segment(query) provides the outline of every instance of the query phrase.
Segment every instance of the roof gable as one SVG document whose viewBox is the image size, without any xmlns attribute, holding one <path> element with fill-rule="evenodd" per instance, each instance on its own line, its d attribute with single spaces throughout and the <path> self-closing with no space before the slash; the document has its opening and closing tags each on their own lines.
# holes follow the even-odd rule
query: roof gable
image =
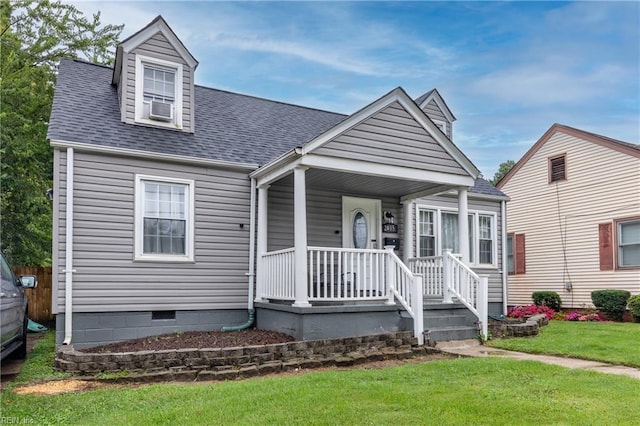
<svg viewBox="0 0 640 426">
<path fill-rule="evenodd" d="M 543 145 L 553 137 L 556 133 L 561 132 L 574 137 L 638 158 L 640 158 L 640 146 L 607 137 L 556 123 L 555 123 L 544 134 L 523 156 L 514 166 L 496 185 L 500 190 L 540 149 Z"/>
<path fill-rule="evenodd" d="M 361 131 L 362 126 L 382 112 L 393 105 L 398 110 L 403 111 L 407 119 L 414 121 L 418 129 L 433 143 L 437 150 L 446 155 L 451 163 L 455 163 L 463 173 L 476 177 L 480 175 L 479 170 L 473 164 L 452 141 L 447 138 L 406 93 L 402 88 L 397 88 L 355 113 L 337 125 L 312 140 L 302 147 L 302 154 L 315 152 L 326 146 L 336 148 L 334 141 L 350 137 L 350 133 Z"/>
<path fill-rule="evenodd" d="M 426 105 L 433 101 L 438 107 L 442 112 L 450 123 L 454 122 L 456 118 L 451 111 L 444 100 L 435 88 L 417 98 L 415 102 L 421 109 L 425 109 Z"/>
<path fill-rule="evenodd" d="M 142 44 L 158 33 L 161 33 L 190 68 L 193 70 L 198 66 L 198 62 L 188 50 L 169 26 L 160 14 L 154 19 L 148 25 L 121 42 L 116 49 L 115 65 L 112 83 L 116 84 L 120 75 L 122 66 L 122 57 L 126 54 Z"/>
</svg>

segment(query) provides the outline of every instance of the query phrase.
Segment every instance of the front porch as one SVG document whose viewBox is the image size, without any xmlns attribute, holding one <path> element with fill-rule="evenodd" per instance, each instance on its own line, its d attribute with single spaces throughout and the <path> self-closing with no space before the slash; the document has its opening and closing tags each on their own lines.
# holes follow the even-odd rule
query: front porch
<svg viewBox="0 0 640 426">
<path fill-rule="evenodd" d="M 259 308 L 258 324 L 275 311 L 292 315 L 280 317 L 277 327 L 297 327 L 296 322 L 304 323 L 310 316 L 335 313 L 335 320 L 325 316 L 311 326 L 325 329 L 328 337 L 363 332 L 358 328 L 368 324 L 366 335 L 376 330 L 390 331 L 407 323 L 401 317 L 409 315 L 415 337 L 423 342 L 425 297 L 447 304 L 460 303 L 477 317 L 486 335 L 487 299 L 487 279 L 477 276 L 469 267 L 469 225 L 467 220 L 457 221 L 457 256 L 447 252 L 438 257 L 413 258 L 416 252 L 416 199 L 449 191 L 457 194 L 457 213 L 465 219 L 468 215 L 467 195 L 479 172 L 402 90 L 396 89 L 324 133 L 252 173 L 252 182 L 257 191 L 256 293 L 255 302 Z"/>
<path fill-rule="evenodd" d="M 411 258 L 407 265 L 398 258 L 391 245 L 384 250 L 308 247 L 304 286 L 296 285 L 295 248 L 266 252 L 259 260 L 262 266 L 258 282 L 256 307 L 260 310 L 258 327 L 285 332 L 303 340 L 333 337 L 344 337 L 411 330 L 420 343 L 424 344 L 424 331 L 429 329 L 429 321 L 425 321 L 425 311 L 428 317 L 453 314 L 442 309 L 457 311 L 463 309 L 471 313 L 479 326 L 478 332 L 486 337 L 488 320 L 488 278 L 476 274 L 461 262 L 460 257 L 447 251 L 444 256 Z"/>
</svg>

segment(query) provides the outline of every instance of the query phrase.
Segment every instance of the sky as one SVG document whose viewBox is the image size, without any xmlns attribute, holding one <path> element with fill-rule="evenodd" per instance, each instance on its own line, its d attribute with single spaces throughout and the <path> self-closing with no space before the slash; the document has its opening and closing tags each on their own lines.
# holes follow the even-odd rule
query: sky
<svg viewBox="0 0 640 426">
<path fill-rule="evenodd" d="M 457 119 L 453 126 L 453 140 L 489 180 L 502 162 L 519 159 L 555 122 L 636 144 L 640 143 L 640 2 L 557 2 L 461 2 L 192 2 L 69 1 L 86 14 L 101 11 L 102 24 L 124 24 L 123 40 L 161 14 L 197 60 L 196 84 L 346 114 L 353 113 L 400 85 L 413 99 L 436 87 Z"/>
</svg>

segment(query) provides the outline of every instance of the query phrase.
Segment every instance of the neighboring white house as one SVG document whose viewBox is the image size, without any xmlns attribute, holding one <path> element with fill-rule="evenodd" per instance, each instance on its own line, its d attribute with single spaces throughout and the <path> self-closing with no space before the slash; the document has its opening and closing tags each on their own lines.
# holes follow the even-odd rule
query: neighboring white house
<svg viewBox="0 0 640 426">
<path fill-rule="evenodd" d="M 531 292 L 544 290 L 555 291 L 561 296 L 564 307 L 592 307 L 591 291 L 603 289 L 623 289 L 635 294 L 640 293 L 640 146 L 558 124 L 554 124 L 532 147 L 496 186 L 510 195 L 507 213 L 508 305 L 531 304 Z"/>
<path fill-rule="evenodd" d="M 504 309 L 503 220 L 507 197 L 481 177 L 479 171 L 451 140 L 454 117 L 435 88 L 414 100 L 398 87 L 349 116 L 195 85 L 196 60 L 160 16 L 117 46 L 114 69 L 71 59 L 60 63 L 48 135 L 54 153 L 53 267 L 53 307 L 57 324 L 57 342 L 87 346 L 181 330 L 209 330 L 238 325 L 257 327 L 282 331 L 301 339 L 363 335 L 388 331 L 411 330 L 421 339 L 424 330 L 432 340 L 477 337 L 476 321 L 486 328 L 488 311 L 499 315 Z M 423 307 L 423 298 L 432 302 L 457 302 Z"/>
</svg>

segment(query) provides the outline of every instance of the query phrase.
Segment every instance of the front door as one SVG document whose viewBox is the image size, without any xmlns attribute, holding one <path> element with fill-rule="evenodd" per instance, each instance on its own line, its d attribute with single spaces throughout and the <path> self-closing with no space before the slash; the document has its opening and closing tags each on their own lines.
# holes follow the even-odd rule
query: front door
<svg viewBox="0 0 640 426">
<path fill-rule="evenodd" d="M 381 200 L 364 198 L 342 196 L 342 222 L 343 248 L 377 249 L 382 247 L 380 222 L 381 218 Z"/>
</svg>

